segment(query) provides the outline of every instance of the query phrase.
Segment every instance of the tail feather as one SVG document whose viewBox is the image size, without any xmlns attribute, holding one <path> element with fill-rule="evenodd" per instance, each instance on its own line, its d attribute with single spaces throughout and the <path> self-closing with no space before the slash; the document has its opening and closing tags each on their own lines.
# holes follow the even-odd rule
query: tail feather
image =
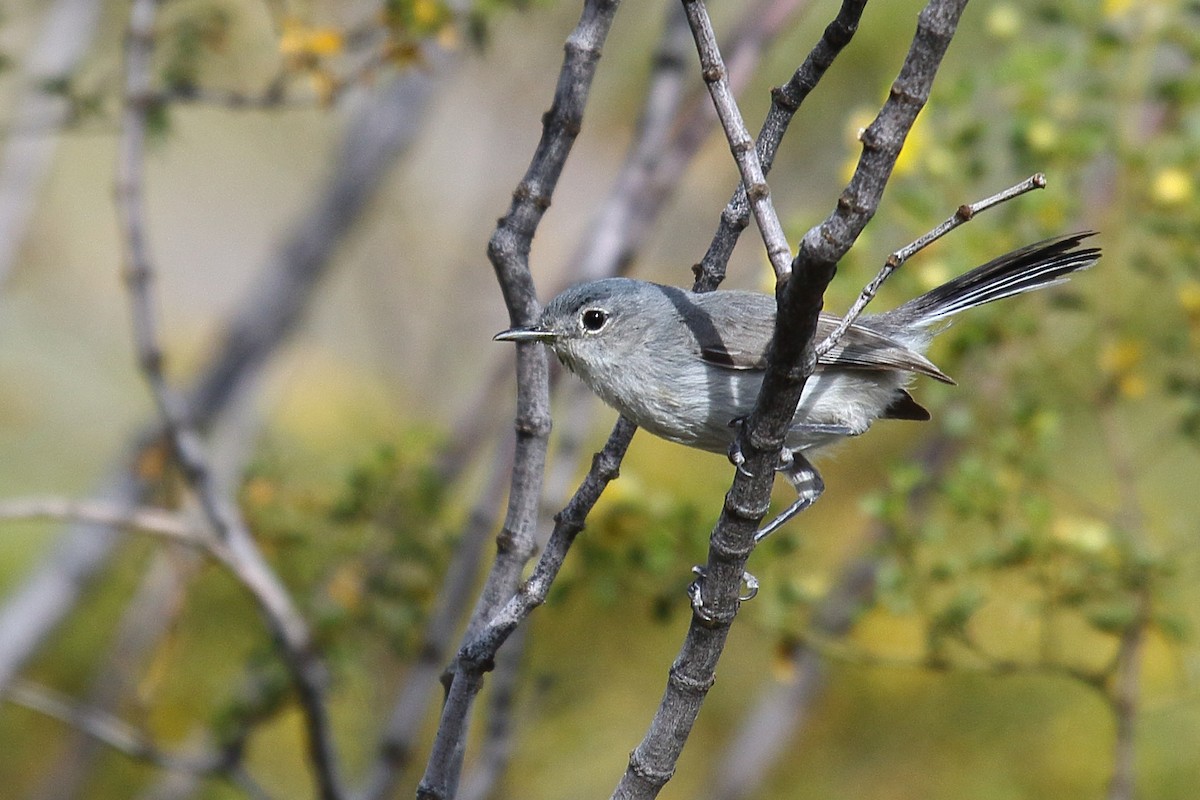
<svg viewBox="0 0 1200 800">
<path fill-rule="evenodd" d="M 1095 247 L 1077 249 L 1085 238 L 1094 235 L 1095 231 L 1085 231 L 1046 240 L 1012 251 L 966 273 L 902 305 L 886 315 L 917 325 L 927 325 L 967 309 L 997 300 L 1063 282 L 1069 274 L 1091 267 L 1100 258 L 1100 249 Z"/>
</svg>

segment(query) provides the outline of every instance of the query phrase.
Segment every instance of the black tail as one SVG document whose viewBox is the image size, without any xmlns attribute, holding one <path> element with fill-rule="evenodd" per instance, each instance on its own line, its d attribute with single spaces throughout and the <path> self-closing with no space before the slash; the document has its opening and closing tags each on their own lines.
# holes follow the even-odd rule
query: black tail
<svg viewBox="0 0 1200 800">
<path fill-rule="evenodd" d="M 1082 240 L 1093 235 L 1095 231 L 1085 231 L 1043 241 L 1012 251 L 970 271 L 918 297 L 887 313 L 912 324 L 925 325 L 982 304 L 1063 282 L 1070 273 L 1091 267 L 1100 258 L 1100 249 L 1095 247 L 1078 249 Z"/>
</svg>

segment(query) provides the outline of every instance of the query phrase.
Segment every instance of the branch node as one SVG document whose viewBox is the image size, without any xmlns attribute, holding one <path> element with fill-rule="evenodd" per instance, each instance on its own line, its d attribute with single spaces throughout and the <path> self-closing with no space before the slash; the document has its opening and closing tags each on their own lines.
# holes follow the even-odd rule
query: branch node
<svg viewBox="0 0 1200 800">
<path fill-rule="evenodd" d="M 697 679 L 685 674 L 680 664 L 676 662 L 670 667 L 668 677 L 669 681 L 679 692 L 702 699 L 715 684 L 715 675 L 710 675 L 702 679 Z"/>
<path fill-rule="evenodd" d="M 637 750 L 633 750 L 630 755 L 629 762 L 629 771 L 648 784 L 657 788 L 664 786 L 673 776 L 675 770 L 658 770 L 642 762 Z"/>
</svg>

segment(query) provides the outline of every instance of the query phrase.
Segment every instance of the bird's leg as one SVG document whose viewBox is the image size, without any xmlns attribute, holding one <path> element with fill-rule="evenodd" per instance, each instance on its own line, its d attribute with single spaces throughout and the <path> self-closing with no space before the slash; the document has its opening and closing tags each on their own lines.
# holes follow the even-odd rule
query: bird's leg
<svg viewBox="0 0 1200 800">
<path fill-rule="evenodd" d="M 816 469 L 798 450 L 794 451 L 785 447 L 780 453 L 776 471 L 781 472 L 797 492 L 798 499 L 783 512 L 756 533 L 754 539 L 756 544 L 764 539 L 817 500 L 824 490 L 824 483 Z M 704 605 L 702 590 L 705 573 L 703 567 L 697 566 L 692 569 L 697 578 L 688 586 L 688 594 L 693 610 L 699 618 L 707 622 L 714 621 Z M 847 426 L 815 424 L 794 426 L 791 430 L 814 435 L 828 435 L 845 436 L 854 435 L 854 431 Z M 745 459 L 736 437 L 729 448 L 729 459 L 742 474 L 753 477 L 744 467 Z M 750 572 L 744 572 L 742 579 L 747 588 L 746 594 L 739 597 L 739 602 L 751 599 L 758 593 L 759 583 Z M 743 416 L 729 422 L 731 427 L 739 427 L 746 421 Z"/>
<path fill-rule="evenodd" d="M 795 516 L 813 504 L 824 491 L 824 482 L 815 467 L 798 451 L 790 451 L 786 464 L 782 458 L 780 471 L 797 492 L 798 499 L 791 505 L 755 534 L 755 544 L 760 542 Z"/>
</svg>

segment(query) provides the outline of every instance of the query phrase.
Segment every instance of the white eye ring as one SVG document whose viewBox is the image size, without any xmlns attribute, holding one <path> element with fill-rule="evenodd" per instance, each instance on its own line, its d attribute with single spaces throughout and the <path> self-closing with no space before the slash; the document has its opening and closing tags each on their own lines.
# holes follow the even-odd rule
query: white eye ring
<svg viewBox="0 0 1200 800">
<path fill-rule="evenodd" d="M 582 326 L 585 331 L 593 333 L 600 331 L 606 326 L 609 320 L 609 314 L 604 310 L 597 308 L 590 308 L 583 311 L 580 317 L 580 321 Z"/>
</svg>

